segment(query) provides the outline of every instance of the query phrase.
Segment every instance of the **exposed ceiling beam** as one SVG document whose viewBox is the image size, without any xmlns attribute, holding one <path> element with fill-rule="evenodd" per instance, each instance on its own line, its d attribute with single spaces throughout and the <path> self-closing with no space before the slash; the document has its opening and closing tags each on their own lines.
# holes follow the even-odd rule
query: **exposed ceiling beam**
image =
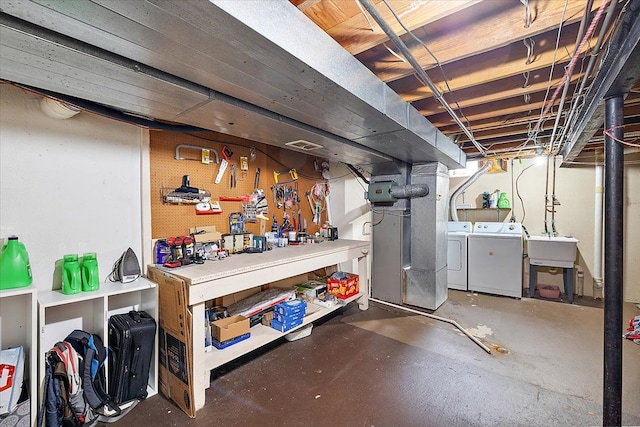
<svg viewBox="0 0 640 427">
<path fill-rule="evenodd" d="M 560 44 L 567 47 L 555 52 L 555 45 L 556 41 L 553 34 L 547 32 L 542 39 L 538 39 L 535 45 L 540 47 L 534 50 L 533 62 L 527 64 L 527 49 L 523 44 L 519 43 L 495 50 L 474 58 L 466 59 L 443 67 L 450 89 L 454 91 L 507 78 L 518 75 L 528 71 L 532 73 L 549 67 L 553 64 L 563 64 L 569 62 L 571 53 L 576 49 L 575 34 L 565 33 Z M 390 83 L 389 86 L 404 97 L 411 99 L 425 98 L 433 96 L 427 87 L 419 86 L 414 76 L 410 76 L 398 81 Z M 428 74 L 439 89 L 444 92 L 448 91 L 440 70 L 430 70 Z M 596 37 L 592 37 L 591 43 L 595 43 Z"/>
<path fill-rule="evenodd" d="M 521 75 L 513 76 L 502 80 L 498 82 L 493 82 L 465 89 L 452 93 L 444 94 L 444 97 L 451 106 L 455 107 L 466 108 L 502 100 L 514 97 L 520 96 L 524 97 L 525 94 L 533 95 L 534 93 L 543 92 L 550 86 L 555 87 L 560 83 L 565 69 L 559 64 L 554 70 L 551 82 L 548 79 L 548 75 L 549 69 L 530 76 L 526 88 L 523 85 L 526 79 Z M 417 101 L 411 104 L 425 115 L 437 114 L 443 111 L 442 105 L 433 98 L 430 98 Z M 574 82 L 580 78 L 582 74 L 572 75 L 571 81 Z"/>
<path fill-rule="evenodd" d="M 299 10 L 304 12 L 306 10 L 314 6 L 320 2 L 322 0 L 291 0 L 290 2 L 296 6 Z"/>
<path fill-rule="evenodd" d="M 528 124 L 533 118 L 537 119 L 540 111 L 539 110 L 530 112 L 526 111 L 516 113 L 506 117 L 498 118 L 492 118 L 474 121 L 473 126 L 474 133 L 481 131 L 494 129 L 499 130 L 503 128 L 521 124 Z M 640 114 L 640 99 L 636 96 L 634 99 L 634 94 L 630 94 L 625 103 L 625 123 L 632 123 Z M 457 125 L 449 125 L 439 129 L 448 136 L 458 135 L 462 133 Z M 563 121 L 566 116 L 566 113 L 563 113 Z"/>
<path fill-rule="evenodd" d="M 423 40 L 442 65 L 474 56 L 517 43 L 527 52 L 521 40 L 530 37 L 537 41 L 534 50 L 553 49 L 558 31 L 553 30 L 561 20 L 564 1 L 545 1 L 544 14 L 538 14 L 529 28 L 524 27 L 525 10 L 520 2 L 512 1 L 512 7 L 505 7 L 505 3 L 490 1 L 482 6 L 488 9 L 467 16 L 468 21 L 459 23 L 453 22 L 439 32 L 433 33 L 427 28 L 428 33 L 423 35 Z M 378 58 L 357 58 L 366 63 L 372 63 L 372 69 L 383 81 L 390 82 L 414 74 L 409 64 L 399 61 L 392 55 L 379 48 L 377 52 L 383 54 Z M 577 27 L 573 30 L 568 30 L 583 17 L 585 0 L 569 0 L 570 7 L 567 8 L 563 33 L 571 33 L 574 43 Z M 435 66 L 434 58 L 421 46 L 413 41 L 411 52 L 426 70 Z M 482 40 L 482 43 L 475 43 L 474 40 Z M 549 42 L 549 32 L 553 41 Z"/>
<path fill-rule="evenodd" d="M 539 92 L 532 95 L 530 103 L 525 103 L 522 97 L 509 98 L 491 103 L 465 109 L 465 114 L 468 119 L 472 121 L 485 119 L 495 117 L 501 117 L 510 115 L 515 113 L 526 112 L 530 110 L 534 112 L 539 111 L 543 105 L 545 92 Z M 446 113 L 441 113 L 427 117 L 437 127 L 449 126 L 452 122 Z M 574 89 L 572 84 L 570 90 Z"/>
<path fill-rule="evenodd" d="M 353 55 L 355 55 L 388 41 L 388 37 L 370 17 L 360 13 L 326 30 L 328 34 Z M 396 14 L 400 16 L 405 27 L 412 31 L 423 26 L 437 21 L 480 2 L 480 0 L 460 0 L 456 1 L 446 0 L 435 0 L 427 2 L 404 1 L 395 1 L 391 3 Z M 406 33 L 383 2 L 379 2 L 377 6 L 381 14 L 397 35 L 401 35 Z"/>
<path fill-rule="evenodd" d="M 549 74 L 551 71 L 551 67 L 545 67 L 528 73 L 528 81 L 524 73 L 506 77 L 498 81 L 493 81 L 462 89 L 453 92 L 453 97 L 449 92 L 445 92 L 444 97 L 452 101 L 454 97 L 460 104 L 464 103 L 470 105 L 467 100 L 477 99 L 479 103 L 487 102 L 493 95 L 498 99 L 504 96 L 503 94 L 509 93 L 508 97 L 511 96 L 523 95 L 528 92 L 533 92 L 538 90 L 545 89 L 549 81 Z M 403 99 L 426 111 L 430 109 L 429 105 L 437 106 L 439 103 L 432 96 L 424 97 L 422 93 L 419 97 L 414 91 L 409 94 L 403 93 Z M 557 82 L 561 78 L 564 73 L 563 64 L 557 64 L 553 69 L 552 80 Z"/>
</svg>

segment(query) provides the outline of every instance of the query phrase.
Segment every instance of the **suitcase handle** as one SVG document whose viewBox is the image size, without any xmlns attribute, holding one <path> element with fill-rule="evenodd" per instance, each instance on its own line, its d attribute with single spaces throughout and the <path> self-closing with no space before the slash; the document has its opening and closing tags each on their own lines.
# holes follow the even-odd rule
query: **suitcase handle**
<svg viewBox="0 0 640 427">
<path fill-rule="evenodd" d="M 141 317 L 139 312 L 137 311 L 133 311 L 133 310 L 129 312 L 129 316 L 137 323 L 139 323 L 142 321 L 142 317 Z"/>
<path fill-rule="evenodd" d="M 134 343 L 136 344 L 131 366 L 130 369 L 130 375 L 134 377 L 137 376 L 138 372 L 138 366 L 140 357 L 141 349 L 140 345 L 138 343 Z"/>
<path fill-rule="evenodd" d="M 130 375 L 134 377 L 138 375 L 138 367 L 140 356 L 141 351 L 141 347 L 139 343 L 135 342 L 135 338 L 134 336 L 135 351 L 132 359 L 132 363 L 130 369 Z M 129 312 L 129 316 L 133 319 L 133 321 L 137 323 L 141 323 L 142 317 L 138 311 L 133 310 Z"/>
</svg>

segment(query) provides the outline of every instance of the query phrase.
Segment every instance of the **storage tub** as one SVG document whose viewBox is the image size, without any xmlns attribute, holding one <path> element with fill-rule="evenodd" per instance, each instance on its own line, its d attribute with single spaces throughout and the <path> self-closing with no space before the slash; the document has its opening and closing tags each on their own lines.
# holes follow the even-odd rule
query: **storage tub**
<svg viewBox="0 0 640 427">
<path fill-rule="evenodd" d="M 555 299 L 559 298 L 560 292 L 560 290 L 558 286 L 552 285 L 538 285 L 538 289 L 541 297 L 546 298 Z"/>
</svg>

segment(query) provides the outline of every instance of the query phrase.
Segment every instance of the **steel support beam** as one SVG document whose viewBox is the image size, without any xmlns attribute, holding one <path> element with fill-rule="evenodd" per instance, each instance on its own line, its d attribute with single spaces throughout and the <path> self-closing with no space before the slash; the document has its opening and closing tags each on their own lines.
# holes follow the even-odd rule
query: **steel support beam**
<svg viewBox="0 0 640 427">
<path fill-rule="evenodd" d="M 604 357 L 603 400 L 603 426 L 621 425 L 622 405 L 622 341 L 621 328 L 623 324 L 622 314 L 623 304 L 622 288 L 623 280 L 623 229 L 624 167 L 624 148 L 617 140 L 624 140 L 624 102 L 622 94 L 605 100 L 605 227 L 604 234 L 605 256 L 604 274 L 605 284 L 604 309 Z"/>
<path fill-rule="evenodd" d="M 591 88 L 582 108 L 576 117 L 573 132 L 567 136 L 567 141 L 561 151 L 563 162 L 561 166 L 569 166 L 595 134 L 600 127 L 606 114 L 602 105 L 602 99 L 611 96 L 627 93 L 636 83 L 640 77 L 640 0 L 632 0 L 625 6 L 627 10 L 616 30 L 608 47 L 609 54 L 605 58 L 591 84 Z"/>
</svg>

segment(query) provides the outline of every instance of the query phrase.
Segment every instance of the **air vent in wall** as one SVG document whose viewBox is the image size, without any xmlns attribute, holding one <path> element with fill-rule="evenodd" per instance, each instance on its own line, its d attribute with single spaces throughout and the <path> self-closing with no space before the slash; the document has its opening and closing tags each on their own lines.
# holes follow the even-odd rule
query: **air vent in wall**
<svg viewBox="0 0 640 427">
<path fill-rule="evenodd" d="M 284 144 L 287 146 L 307 151 L 323 148 L 321 145 L 307 141 L 303 140 L 295 140 L 297 141 L 292 141 Z"/>
</svg>

